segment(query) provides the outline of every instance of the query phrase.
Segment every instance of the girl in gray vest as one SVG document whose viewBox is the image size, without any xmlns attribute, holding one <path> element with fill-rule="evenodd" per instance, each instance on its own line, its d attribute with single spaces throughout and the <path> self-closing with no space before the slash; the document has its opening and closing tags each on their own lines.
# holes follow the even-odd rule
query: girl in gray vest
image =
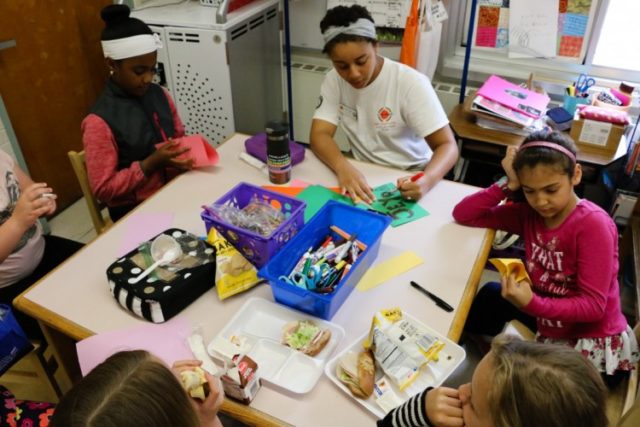
<svg viewBox="0 0 640 427">
<path fill-rule="evenodd" d="M 179 117 L 174 103 L 167 91 L 152 81 L 156 71 L 157 49 L 162 47 L 160 40 L 144 22 L 129 16 L 131 10 L 125 5 L 109 5 L 102 10 L 101 15 L 106 24 L 101 36 L 101 42 L 106 64 L 110 75 L 104 90 L 82 123 L 83 142 L 90 185 L 96 197 L 107 205 L 112 220 L 116 221 L 164 185 L 177 172 L 192 168 L 192 160 L 182 156 L 188 149 L 180 147 L 173 139 L 184 136 L 184 125 Z M 159 148 L 155 145 L 170 141 Z"/>
</svg>

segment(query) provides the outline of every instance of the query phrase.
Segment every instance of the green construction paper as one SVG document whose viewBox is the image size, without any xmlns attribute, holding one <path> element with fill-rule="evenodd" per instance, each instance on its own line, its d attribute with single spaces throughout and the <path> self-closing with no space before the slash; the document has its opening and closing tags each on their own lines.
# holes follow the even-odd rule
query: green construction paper
<svg viewBox="0 0 640 427">
<path fill-rule="evenodd" d="M 391 226 L 396 227 L 416 220 L 429 215 L 429 212 L 422 208 L 416 201 L 404 199 L 394 183 L 388 183 L 379 186 L 373 189 L 376 200 L 371 203 L 372 208 L 376 211 L 390 215 L 393 219 Z"/>
<path fill-rule="evenodd" d="M 306 188 L 295 197 L 306 202 L 306 207 L 304 215 L 305 223 L 317 212 L 321 209 L 328 200 L 333 200 L 353 206 L 354 205 L 352 201 L 349 197 L 339 194 L 321 185 L 311 185 Z"/>
</svg>

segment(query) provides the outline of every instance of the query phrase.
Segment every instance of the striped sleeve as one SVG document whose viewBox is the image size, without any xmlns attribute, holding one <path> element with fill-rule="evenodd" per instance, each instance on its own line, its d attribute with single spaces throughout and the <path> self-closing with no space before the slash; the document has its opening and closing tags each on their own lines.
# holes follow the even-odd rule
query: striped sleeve
<svg viewBox="0 0 640 427">
<path fill-rule="evenodd" d="M 431 386 L 420 393 L 413 396 L 402 405 L 394 409 L 390 412 L 381 420 L 377 420 L 377 427 L 417 427 L 432 426 L 429 422 L 425 405 L 426 394 L 433 388 Z"/>
</svg>

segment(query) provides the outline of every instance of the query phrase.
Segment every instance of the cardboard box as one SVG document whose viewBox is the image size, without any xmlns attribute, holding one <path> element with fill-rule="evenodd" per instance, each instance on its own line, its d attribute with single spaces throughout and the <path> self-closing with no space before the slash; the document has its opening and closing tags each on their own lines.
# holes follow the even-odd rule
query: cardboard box
<svg viewBox="0 0 640 427">
<path fill-rule="evenodd" d="M 610 123 L 581 119 L 576 113 L 572 124 L 570 134 L 572 138 L 577 144 L 579 151 L 613 156 L 617 150 L 621 139 L 625 131 L 626 126 L 622 125 L 615 125 Z"/>
</svg>

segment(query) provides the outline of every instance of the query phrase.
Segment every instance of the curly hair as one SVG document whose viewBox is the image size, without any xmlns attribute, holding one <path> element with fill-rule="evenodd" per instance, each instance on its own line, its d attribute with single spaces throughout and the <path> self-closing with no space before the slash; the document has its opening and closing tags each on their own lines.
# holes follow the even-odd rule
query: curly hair
<svg viewBox="0 0 640 427">
<path fill-rule="evenodd" d="M 350 6 L 337 6 L 327 11 L 320 23 L 320 29 L 322 34 L 330 27 L 341 27 L 348 26 L 362 18 L 367 19 L 373 23 L 375 23 L 370 13 L 365 7 L 358 5 Z M 327 53 L 331 51 L 337 43 L 366 41 L 377 45 L 377 40 L 366 37 L 346 34 L 342 34 L 325 44 L 322 52 Z"/>
<path fill-rule="evenodd" d="M 520 147 L 521 148 L 516 155 L 513 162 L 513 167 L 517 174 L 525 166 L 532 168 L 541 163 L 547 165 L 556 166 L 570 177 L 573 177 L 575 169 L 575 163 L 566 155 L 559 151 L 545 147 L 533 147 L 529 149 L 524 149 L 527 143 L 538 141 L 544 141 L 557 144 L 565 148 L 575 155 L 577 152 L 577 147 L 571 138 L 560 132 L 554 131 L 541 130 L 535 131 L 525 138 Z"/>
</svg>

